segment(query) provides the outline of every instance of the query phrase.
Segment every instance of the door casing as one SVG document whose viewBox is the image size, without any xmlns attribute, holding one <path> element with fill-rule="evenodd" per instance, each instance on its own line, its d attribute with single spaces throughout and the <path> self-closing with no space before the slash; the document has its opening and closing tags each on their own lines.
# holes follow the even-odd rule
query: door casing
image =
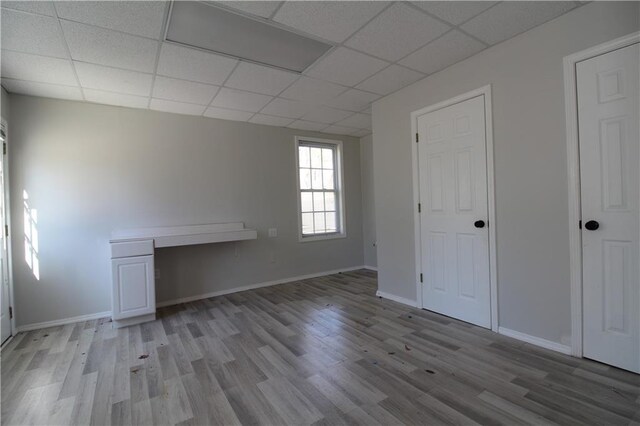
<svg viewBox="0 0 640 426">
<path fill-rule="evenodd" d="M 7 122 L 3 117 L 0 117 L 0 122 L 5 132 L 7 150 L 4 156 L 0 150 L 1 161 L 3 162 L 3 169 L 5 174 L 4 179 L 4 183 L 5 223 L 1 223 L 0 227 L 4 228 L 5 224 L 9 230 L 7 238 L 7 264 L 9 283 L 9 303 L 13 312 L 13 316 L 10 320 L 11 332 L 11 336 L 2 347 L 4 348 L 12 339 L 17 334 L 16 319 L 16 308 L 13 283 L 12 252 L 12 239 L 11 216 L 10 187 L 9 152 L 10 151 L 9 130 Z"/>
<path fill-rule="evenodd" d="M 423 283 L 420 282 L 420 274 L 422 273 L 421 230 L 420 218 L 418 208 L 420 201 L 419 164 L 418 149 L 419 143 L 416 143 L 417 125 L 417 117 L 482 95 L 484 99 L 487 173 L 489 249 L 489 255 L 491 330 L 498 333 L 498 305 L 497 282 L 496 237 L 495 202 L 495 193 L 493 143 L 492 116 L 491 85 L 487 85 L 480 88 L 410 113 L 412 130 L 411 134 L 414 214 L 414 237 L 415 251 L 417 308 L 423 309 L 422 288 Z"/>
<path fill-rule="evenodd" d="M 564 65 L 564 80 L 565 102 L 567 156 L 568 174 L 568 209 L 570 228 L 570 272 L 571 294 L 571 355 L 578 357 L 583 357 L 583 322 L 582 291 L 583 287 L 582 278 L 582 240 L 579 225 L 581 219 L 581 195 L 578 120 L 577 97 L 576 63 L 640 42 L 640 31 L 593 47 L 568 56 L 563 59 Z"/>
</svg>

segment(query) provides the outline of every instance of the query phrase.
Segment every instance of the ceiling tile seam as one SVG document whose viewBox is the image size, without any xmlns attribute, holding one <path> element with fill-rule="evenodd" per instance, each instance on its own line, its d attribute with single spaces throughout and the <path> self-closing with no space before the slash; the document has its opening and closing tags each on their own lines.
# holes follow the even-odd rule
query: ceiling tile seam
<svg viewBox="0 0 640 426">
<path fill-rule="evenodd" d="M 0 9 L 8 10 L 8 11 L 25 14 L 32 15 L 40 17 L 49 17 L 47 18 L 58 19 L 54 16 L 38 13 L 33 11 L 29 11 L 11 8 L 4 5 L 0 2 Z"/>
<path fill-rule="evenodd" d="M 265 18 L 268 20 L 273 20 L 273 19 L 275 16 L 280 10 L 284 4 L 286 2 L 282 1 L 281 0 L 275 10 L 271 13 L 269 17 Z"/>
<path fill-rule="evenodd" d="M 147 108 L 151 108 L 151 102 L 153 95 L 159 62 L 161 52 L 162 44 L 162 39 L 160 36 L 157 42 L 157 48 L 155 61 L 150 90 L 149 98 L 147 104 Z M 165 4 L 165 9 L 163 15 L 163 23 L 161 28 L 165 28 L 167 24 L 169 10 L 169 3 Z"/>
<path fill-rule="evenodd" d="M 72 23 L 90 27 L 95 28 L 106 31 L 113 32 L 131 37 L 140 38 L 147 40 L 156 41 L 161 40 L 161 37 L 153 38 L 139 35 L 111 28 L 109 28 L 93 24 L 88 24 L 88 23 L 66 18 L 58 18 L 59 21 L 64 21 Z M 56 2 L 51 2 L 54 3 Z"/>
<path fill-rule="evenodd" d="M 52 83 L 38 81 L 30 80 L 26 80 L 18 78 L 2 77 L 1 78 L 2 80 L 19 81 L 17 82 L 33 83 L 46 85 L 53 86 L 57 86 L 67 88 L 79 88 L 79 86 L 68 85 L 64 84 Z"/>
<path fill-rule="evenodd" d="M 419 7 L 412 3 L 407 1 L 402 2 L 415 10 L 445 24 L 452 28 L 444 33 L 447 33 L 454 29 L 459 31 L 481 43 L 486 46 L 491 45 L 486 42 L 460 28 L 462 24 L 456 25 L 449 22 Z M 494 5 L 483 11 L 474 16 L 478 16 L 486 11 L 491 9 L 498 4 L 494 4 Z M 421 48 L 425 46 L 435 40 L 435 39 L 431 41 L 420 47 Z M 420 49 L 416 49 L 413 53 Z"/>
<path fill-rule="evenodd" d="M 560 14 L 556 15 L 550 19 L 526 29 L 512 35 L 505 39 L 492 44 L 484 43 L 491 47 L 495 46 L 513 39 L 521 35 L 539 27 L 560 17 L 572 11 L 573 11 L 582 6 L 583 4 L 577 5 L 575 1 L 571 3 L 575 4 L 573 7 Z M 476 17 L 482 15 L 484 12 L 476 16 Z M 486 10 L 490 10 L 490 8 Z"/>
<path fill-rule="evenodd" d="M 72 62 L 77 63 L 87 64 L 95 66 L 107 68 L 117 70 L 130 72 L 139 74 L 143 74 L 148 76 L 152 76 L 154 74 L 150 72 L 145 72 L 141 71 L 133 70 L 129 68 L 125 68 L 109 65 L 99 64 L 97 63 L 80 60 L 75 59 L 71 59 Z M 164 77 L 168 77 L 169 76 L 159 75 Z M 202 83 L 205 84 L 207 83 Z"/>
<path fill-rule="evenodd" d="M 216 98 L 219 94 L 221 90 L 236 70 L 239 66 L 241 61 L 240 60 L 236 60 L 236 62 L 234 66 L 229 73 L 225 78 L 223 82 L 219 85 L 218 89 L 213 96 L 207 105 L 205 109 L 201 115 L 202 116 L 204 117 L 204 115 L 208 109 L 212 107 L 212 103 Z M 248 111 L 243 111 L 246 112 L 250 112 Z"/>
<path fill-rule="evenodd" d="M 20 50 L 15 50 L 2 47 L 0 50 L 10 52 L 17 53 L 25 55 L 40 57 L 54 59 L 63 60 L 67 60 L 70 58 L 68 57 L 52 56 L 40 54 L 38 53 L 31 53 Z M 71 54 L 68 51 L 67 54 Z M 66 44 L 66 39 L 65 42 Z"/>
<path fill-rule="evenodd" d="M 55 2 L 51 2 L 55 16 L 55 19 L 60 33 L 64 42 L 65 48 L 68 56 L 68 60 L 72 69 L 74 76 L 79 88 L 81 95 L 82 99 L 86 101 L 86 99 L 82 85 L 80 83 L 79 77 L 71 54 L 67 39 L 66 39 L 59 17 Z"/>
<path fill-rule="evenodd" d="M 455 26 L 460 27 L 473 19 L 490 10 L 502 3 L 504 2 L 502 1 L 498 1 L 488 8 L 483 10 L 467 19 L 463 21 Z"/>
</svg>

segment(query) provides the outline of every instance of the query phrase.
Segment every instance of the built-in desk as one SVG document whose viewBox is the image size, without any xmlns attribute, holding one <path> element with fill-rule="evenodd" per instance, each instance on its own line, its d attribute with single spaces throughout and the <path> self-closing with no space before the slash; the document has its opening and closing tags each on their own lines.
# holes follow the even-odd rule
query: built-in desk
<svg viewBox="0 0 640 426">
<path fill-rule="evenodd" d="M 113 323 L 116 328 L 154 320 L 156 310 L 154 264 L 154 248 L 171 247 L 257 239 L 257 230 L 244 228 L 244 223 L 231 223 L 196 225 L 134 229 L 114 232 L 110 241 L 112 269 L 112 315 Z"/>
</svg>

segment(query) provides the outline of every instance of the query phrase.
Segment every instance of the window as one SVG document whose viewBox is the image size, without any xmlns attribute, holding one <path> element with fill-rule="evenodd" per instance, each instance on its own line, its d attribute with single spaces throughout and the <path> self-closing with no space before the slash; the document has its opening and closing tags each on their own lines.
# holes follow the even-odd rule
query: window
<svg viewBox="0 0 640 426">
<path fill-rule="evenodd" d="M 299 236 L 301 241 L 308 241 L 333 238 L 345 237 L 344 220 L 344 205 L 342 177 L 342 143 L 337 141 L 309 138 L 296 138 L 296 153 L 298 173 Z"/>
</svg>

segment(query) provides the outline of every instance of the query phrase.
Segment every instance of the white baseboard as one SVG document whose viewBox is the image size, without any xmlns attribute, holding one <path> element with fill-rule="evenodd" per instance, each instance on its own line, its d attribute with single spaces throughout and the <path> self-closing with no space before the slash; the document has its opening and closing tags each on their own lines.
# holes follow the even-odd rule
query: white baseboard
<svg viewBox="0 0 640 426">
<path fill-rule="evenodd" d="M 378 272 L 378 268 L 373 266 L 364 265 L 363 268 L 366 269 L 374 271 Z"/>
<path fill-rule="evenodd" d="M 30 324 L 19 326 L 17 328 L 17 332 L 23 332 L 46 328 L 68 324 L 78 322 L 98 319 L 108 317 L 110 317 L 112 313 L 111 311 L 102 312 L 72 317 L 56 320 Z"/>
<path fill-rule="evenodd" d="M 361 265 L 357 266 L 326 271 L 310 274 L 263 282 L 208 293 L 165 301 L 159 302 L 156 305 L 158 308 L 180 304 L 234 293 L 281 284 L 313 278 L 336 274 L 343 272 L 347 272 L 367 268 Z"/>
<path fill-rule="evenodd" d="M 551 341 L 538 337 L 530 335 L 520 332 L 502 327 L 498 327 L 498 333 L 503 335 L 535 345 L 543 348 L 559 352 L 568 355 L 572 355 L 571 347 L 563 344 Z"/>
<path fill-rule="evenodd" d="M 367 268 L 360 264 L 359 266 L 343 268 L 315 273 L 259 283 L 193 296 L 176 299 L 157 303 L 157 308 L 168 306 L 229 294 L 253 289 L 271 286 L 296 281 L 335 274 L 342 272 L 347 272 Z M 83 321 L 92 320 L 111 316 L 111 311 L 97 313 L 51 321 L 23 325 L 17 327 L 17 332 L 22 332 L 62 325 Z"/>
<path fill-rule="evenodd" d="M 409 299 L 393 295 L 389 293 L 381 292 L 383 291 L 378 290 L 376 293 L 377 296 L 403 304 L 413 307 L 417 307 L 417 305 L 416 301 Z"/>
</svg>

